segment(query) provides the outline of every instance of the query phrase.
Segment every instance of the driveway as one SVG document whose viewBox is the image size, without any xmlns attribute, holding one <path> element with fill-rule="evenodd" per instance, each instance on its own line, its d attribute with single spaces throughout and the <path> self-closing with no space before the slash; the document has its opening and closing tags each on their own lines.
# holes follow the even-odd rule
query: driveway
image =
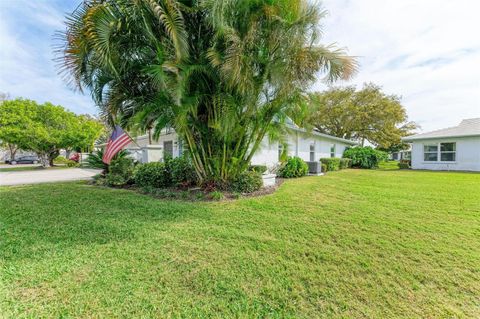
<svg viewBox="0 0 480 319">
<path fill-rule="evenodd" d="M 89 180 L 95 175 L 100 173 L 100 170 L 80 168 L 66 168 L 64 169 L 53 169 L 21 171 L 4 172 L 0 172 L 0 186 L 11 185 L 30 184 L 54 182 L 84 180 Z"/>
</svg>

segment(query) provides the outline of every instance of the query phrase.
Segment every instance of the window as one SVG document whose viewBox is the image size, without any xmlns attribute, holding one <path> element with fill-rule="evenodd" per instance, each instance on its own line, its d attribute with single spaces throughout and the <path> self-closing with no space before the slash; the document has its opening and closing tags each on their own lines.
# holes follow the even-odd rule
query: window
<svg viewBox="0 0 480 319">
<path fill-rule="evenodd" d="M 335 157 L 336 149 L 336 145 L 334 144 L 332 144 L 330 150 L 330 157 L 333 158 Z"/>
<path fill-rule="evenodd" d="M 456 160 L 456 142 L 451 142 L 447 143 L 424 144 L 424 161 L 429 162 L 435 162 L 439 161 L 444 162 L 452 162 Z"/>
<path fill-rule="evenodd" d="M 315 160 L 315 143 L 311 143 L 310 146 L 310 162 L 314 162 Z"/>
<path fill-rule="evenodd" d="M 438 159 L 438 145 L 436 144 L 430 144 L 428 145 L 424 145 L 424 161 L 437 161 Z"/>
<path fill-rule="evenodd" d="M 173 141 L 164 141 L 163 144 L 163 149 L 164 157 L 173 157 Z"/>
<path fill-rule="evenodd" d="M 452 143 L 440 143 L 440 160 L 443 161 L 455 161 L 456 157 L 456 143 Z"/>
</svg>

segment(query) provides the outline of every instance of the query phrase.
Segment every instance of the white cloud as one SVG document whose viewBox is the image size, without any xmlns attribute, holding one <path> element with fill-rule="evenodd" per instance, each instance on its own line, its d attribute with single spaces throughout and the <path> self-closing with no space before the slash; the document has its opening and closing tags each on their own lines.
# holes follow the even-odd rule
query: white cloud
<svg viewBox="0 0 480 319">
<path fill-rule="evenodd" d="M 476 34 L 480 28 L 478 13 L 480 9 L 480 2 L 465 0 L 452 1 L 446 0 L 404 0 L 400 1 L 370 0 L 324 0 L 322 6 L 330 12 L 324 24 L 325 37 L 322 42 L 328 43 L 335 42 L 348 48 L 350 54 L 357 56 L 361 66 L 358 74 L 351 82 L 338 84 L 353 84 L 360 85 L 365 82 L 373 82 L 382 86 L 387 93 L 400 95 L 411 119 L 421 124 L 424 131 L 456 125 L 463 118 L 480 117 L 480 37 Z M 319 83 L 315 87 L 320 90 L 325 87 Z"/>
<path fill-rule="evenodd" d="M 73 2 L 68 5 L 72 7 L 62 7 L 62 3 L 56 3 L 52 1 L 8 1 L 0 1 L 0 92 L 8 92 L 13 97 L 21 97 L 33 99 L 39 102 L 47 101 L 61 105 L 77 113 L 96 113 L 96 109 L 90 97 L 73 92 L 65 84 L 57 73 L 57 69 L 53 60 L 53 36 L 55 31 L 63 29 L 64 11 L 71 11 L 76 4 Z"/>
<path fill-rule="evenodd" d="M 401 95 L 411 120 L 419 122 L 425 131 L 455 125 L 463 118 L 480 117 L 480 38 L 477 33 L 480 28 L 479 10 L 480 2 L 472 0 L 404 0 L 400 1 L 386 0 L 325 0 L 322 6 L 330 12 L 325 21 L 325 43 L 337 42 L 341 46 L 346 46 L 351 54 L 357 56 L 361 65 L 358 75 L 351 82 L 338 84 L 361 84 L 365 82 L 373 82 L 383 86 L 387 93 Z M 57 74 L 57 70 L 53 61 L 52 38 L 54 31 L 62 29 L 65 13 L 73 10 L 80 1 L 56 1 L 0 0 L 0 92 L 8 92 L 12 95 L 60 104 L 78 113 L 96 113 L 96 109 L 90 97 L 81 95 L 70 90 Z M 326 88 L 318 83 L 316 89 Z"/>
</svg>

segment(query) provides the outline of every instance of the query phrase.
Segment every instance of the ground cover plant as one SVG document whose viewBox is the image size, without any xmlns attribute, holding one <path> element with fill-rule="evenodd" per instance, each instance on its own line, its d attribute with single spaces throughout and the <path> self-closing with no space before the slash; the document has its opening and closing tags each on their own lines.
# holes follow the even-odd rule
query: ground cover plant
<svg viewBox="0 0 480 319">
<path fill-rule="evenodd" d="M 394 170 L 389 165 L 387 170 L 343 170 L 322 176 L 287 180 L 275 193 L 268 196 L 220 202 L 188 202 L 151 199 L 147 196 L 121 189 L 95 187 L 84 183 L 70 183 L 0 188 L 0 309 L 3 318 L 42 317 L 99 317 L 200 318 L 204 317 L 385 318 L 414 317 L 437 318 L 478 318 L 480 314 L 478 303 L 480 275 L 480 219 L 480 174 Z"/>
</svg>

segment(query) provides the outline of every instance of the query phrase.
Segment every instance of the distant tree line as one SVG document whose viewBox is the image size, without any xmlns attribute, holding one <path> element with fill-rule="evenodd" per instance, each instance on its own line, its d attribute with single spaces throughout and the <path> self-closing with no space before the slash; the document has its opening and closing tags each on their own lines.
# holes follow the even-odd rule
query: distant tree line
<svg viewBox="0 0 480 319">
<path fill-rule="evenodd" d="M 50 103 L 39 104 L 34 101 L 20 98 L 9 100 L 8 95 L 2 94 L 0 102 L 0 143 L 9 150 L 10 158 L 14 159 L 16 154 L 19 149 L 31 151 L 37 154 L 44 167 L 53 165 L 53 161 L 59 154 L 61 149 L 65 149 L 67 153 L 73 150 L 84 150 L 92 147 L 94 142 L 98 139 L 103 130 L 103 126 L 100 122 L 88 115 L 78 115 L 66 110 L 61 106 L 57 106 Z"/>
</svg>

